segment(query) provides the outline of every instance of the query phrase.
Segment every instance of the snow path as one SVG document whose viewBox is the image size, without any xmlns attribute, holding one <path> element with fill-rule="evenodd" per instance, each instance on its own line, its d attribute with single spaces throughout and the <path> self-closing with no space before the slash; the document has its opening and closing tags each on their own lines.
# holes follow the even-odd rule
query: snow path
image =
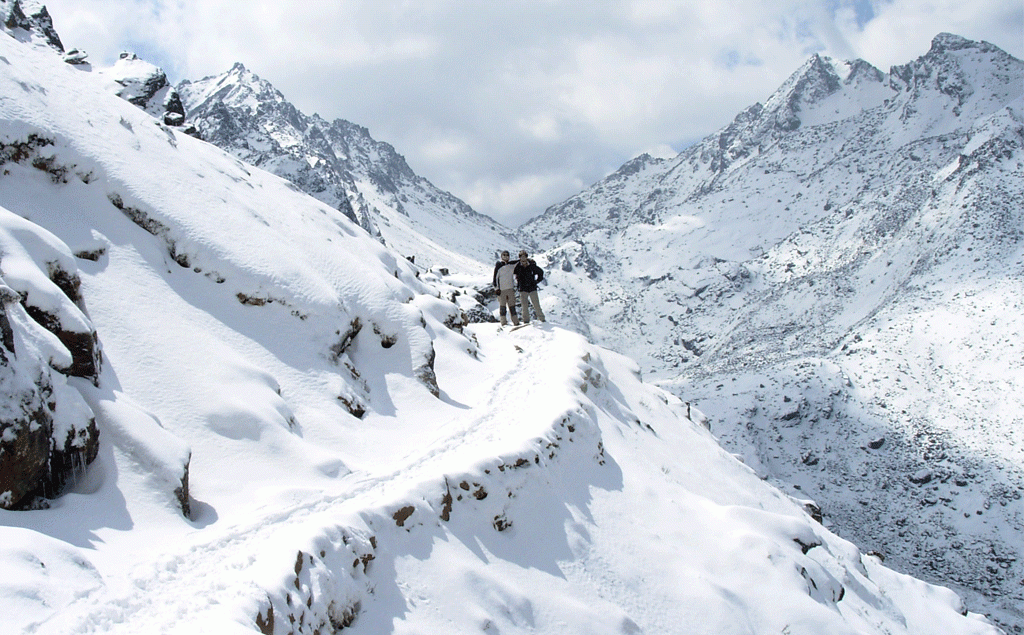
<svg viewBox="0 0 1024 635">
<path fill-rule="evenodd" d="M 399 506 L 420 483 L 442 483 L 446 476 L 474 470 L 483 457 L 514 455 L 528 449 L 537 438 L 545 436 L 571 406 L 567 389 L 554 378 L 579 384 L 583 340 L 574 334 L 547 326 L 497 334 L 493 325 L 477 325 L 472 329 L 480 343 L 480 356 L 486 358 L 487 374 L 466 378 L 439 376 L 439 383 L 465 407 L 459 418 L 431 431 L 439 436 L 434 442 L 406 455 L 402 445 L 394 455 L 378 448 L 381 469 L 353 472 L 340 480 L 335 490 L 291 492 L 296 500 L 248 520 L 224 526 L 217 522 L 155 547 L 121 579 L 106 578 L 106 584 L 83 596 L 47 621 L 29 626 L 26 633 L 146 632 L 156 626 L 193 632 L 198 623 L 210 627 L 223 606 L 245 605 L 267 594 L 255 581 L 261 568 L 270 577 L 285 574 L 294 563 L 295 553 L 320 534 L 335 531 L 339 524 L 359 525 L 359 515 Z M 437 415 L 423 413 L 421 421 L 439 421 Z M 397 422 L 415 427 L 416 422 Z"/>
</svg>

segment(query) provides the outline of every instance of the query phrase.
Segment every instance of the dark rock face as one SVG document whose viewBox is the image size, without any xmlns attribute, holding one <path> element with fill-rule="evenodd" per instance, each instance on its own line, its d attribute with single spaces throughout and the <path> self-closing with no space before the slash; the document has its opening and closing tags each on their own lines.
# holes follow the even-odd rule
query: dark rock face
<svg viewBox="0 0 1024 635">
<path fill-rule="evenodd" d="M 60 53 L 64 53 L 64 47 L 52 23 L 52 19 L 45 6 L 41 6 L 35 13 L 26 13 L 20 0 L 0 0 L 0 19 L 5 27 L 13 32 L 23 34 L 29 38 L 39 38 Z"/>
<path fill-rule="evenodd" d="M 110 75 L 117 86 L 116 94 L 170 126 L 181 126 L 185 120 L 185 110 L 180 96 L 169 82 L 163 70 L 138 58 L 135 53 L 122 53 L 117 63 L 104 73 Z"/>
<path fill-rule="evenodd" d="M 44 497 L 51 498 L 58 496 L 72 481 L 84 473 L 87 466 L 93 462 L 98 454 L 100 437 L 98 428 L 94 419 L 89 419 L 86 426 L 69 430 L 65 436 L 63 445 L 57 444 L 51 447 L 50 466 L 48 478 L 39 494 Z"/>
<path fill-rule="evenodd" d="M 82 474 L 86 466 L 96 458 L 99 447 L 99 431 L 92 416 L 63 430 L 55 422 L 58 408 L 70 407 L 67 401 L 72 395 L 65 395 L 60 404 L 55 396 L 50 371 L 40 360 L 26 359 L 30 355 L 23 353 L 20 358 L 10 345 L 15 339 L 8 312 L 20 310 L 20 306 L 7 295 L 8 301 L 2 309 L 3 347 L 0 351 L 0 392 L 7 398 L 0 411 L 0 508 L 19 509 L 31 505 L 39 497 L 52 498 L 60 494 L 68 483 Z"/>
<path fill-rule="evenodd" d="M 63 373 L 70 376 L 87 378 L 96 383 L 100 369 L 101 359 L 98 337 L 94 331 L 74 331 L 63 328 L 59 317 L 39 307 L 24 303 L 24 307 L 27 313 L 40 325 L 57 336 L 72 355 L 72 363 L 69 367 L 58 369 Z M 52 262 L 50 278 L 76 306 L 81 306 L 81 297 L 77 294 L 80 281 L 77 274 L 69 274 Z"/>
<path fill-rule="evenodd" d="M 17 393 L 9 392 L 13 384 L 23 383 L 8 361 L 11 351 L 0 351 L 0 386 L 10 398 L 8 410 L 0 421 L 0 508 L 17 509 L 29 495 L 47 482 L 52 428 L 52 420 L 46 408 L 40 386 L 30 386 Z"/>
</svg>

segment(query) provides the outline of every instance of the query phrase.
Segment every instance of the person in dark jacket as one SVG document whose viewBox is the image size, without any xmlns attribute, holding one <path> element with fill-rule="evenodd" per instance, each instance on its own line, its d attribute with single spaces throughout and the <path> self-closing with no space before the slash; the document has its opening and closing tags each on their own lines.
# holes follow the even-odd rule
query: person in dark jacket
<svg viewBox="0 0 1024 635">
<path fill-rule="evenodd" d="M 513 272 L 519 292 L 523 323 L 530 323 L 530 303 L 532 305 L 535 316 L 541 322 L 545 322 L 545 317 L 541 308 L 537 291 L 538 283 L 544 279 L 544 273 L 534 260 L 529 259 L 526 251 L 522 250 L 519 254 L 519 261 L 515 266 Z"/>
<path fill-rule="evenodd" d="M 517 263 L 510 262 L 510 255 L 508 251 L 502 251 L 500 260 L 495 265 L 493 277 L 493 286 L 498 291 L 500 323 L 502 327 L 507 325 L 506 312 L 510 311 L 513 325 L 519 324 L 516 308 L 514 273 Z"/>
</svg>

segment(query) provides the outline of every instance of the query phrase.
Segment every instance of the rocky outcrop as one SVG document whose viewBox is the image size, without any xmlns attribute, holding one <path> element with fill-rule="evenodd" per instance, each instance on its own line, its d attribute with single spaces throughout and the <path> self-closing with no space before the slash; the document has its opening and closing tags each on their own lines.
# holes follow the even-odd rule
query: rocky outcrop
<svg viewBox="0 0 1024 635">
<path fill-rule="evenodd" d="M 40 40 L 60 53 L 64 53 L 64 47 L 52 23 L 52 19 L 45 6 L 32 2 L 25 2 L 21 0 L 0 0 L 0 23 L 16 37 L 23 40 L 35 39 Z"/>
<path fill-rule="evenodd" d="M 117 95 L 171 126 L 181 126 L 185 120 L 185 110 L 181 99 L 175 88 L 171 86 L 163 70 L 141 59 L 135 53 L 123 52 L 112 68 L 102 70 L 101 74 L 111 79 L 113 88 Z"/>
<path fill-rule="evenodd" d="M 100 435 L 92 412 L 79 391 L 68 383 L 68 377 L 80 377 L 97 384 L 101 365 L 101 355 L 97 335 L 84 311 L 77 270 L 68 248 L 46 231 L 0 207 L 0 308 L 0 499 L 0 508 L 21 509 L 39 505 L 42 499 L 58 496 L 97 457 Z"/>
<path fill-rule="evenodd" d="M 4 285 L 0 290 L 3 300 L 0 327 L 3 331 L 3 344 L 0 348 L 0 392 L 4 397 L 0 410 L 0 508 L 19 509 L 37 505 L 40 498 L 52 498 L 60 494 L 68 483 L 80 476 L 97 455 L 99 447 L 99 433 L 92 413 L 80 395 L 27 344 L 28 333 L 16 333 L 26 326 L 29 318 L 21 303 L 20 295 Z"/>
</svg>

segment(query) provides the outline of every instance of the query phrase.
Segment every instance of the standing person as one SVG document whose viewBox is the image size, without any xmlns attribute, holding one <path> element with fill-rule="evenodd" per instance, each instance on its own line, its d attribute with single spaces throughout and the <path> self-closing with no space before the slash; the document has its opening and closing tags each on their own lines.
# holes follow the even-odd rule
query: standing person
<svg viewBox="0 0 1024 635">
<path fill-rule="evenodd" d="M 523 322 L 528 324 L 530 320 L 530 304 L 532 303 L 534 313 L 539 322 L 545 322 L 545 317 L 541 309 L 537 289 L 538 283 L 544 279 L 544 273 L 534 260 L 528 258 L 526 250 L 521 250 L 519 254 L 519 261 L 515 266 L 513 272 L 517 283 L 522 311 Z"/>
<path fill-rule="evenodd" d="M 519 326 L 519 320 L 516 309 L 514 271 L 517 265 L 510 261 L 510 253 L 506 250 L 501 252 L 501 259 L 495 265 L 493 277 L 493 286 L 498 290 L 499 302 L 499 312 L 501 326 L 507 326 L 506 311 L 510 311 L 513 325 Z"/>
</svg>

